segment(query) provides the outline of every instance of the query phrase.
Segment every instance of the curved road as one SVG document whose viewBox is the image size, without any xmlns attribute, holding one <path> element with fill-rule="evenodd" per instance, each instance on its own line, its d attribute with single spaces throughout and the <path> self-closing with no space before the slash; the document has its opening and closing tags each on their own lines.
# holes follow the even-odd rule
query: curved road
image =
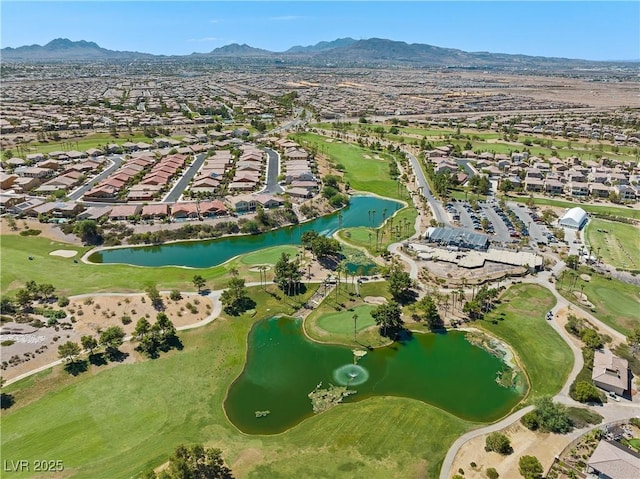
<svg viewBox="0 0 640 479">
<path fill-rule="evenodd" d="M 112 162 L 112 164 L 95 177 L 88 182 L 84 185 L 78 188 L 68 195 L 69 198 L 74 201 L 78 201 L 88 190 L 92 188 L 95 183 L 98 183 L 110 175 L 114 171 L 119 168 L 123 161 L 122 155 L 111 155 L 105 158 Z"/>
</svg>

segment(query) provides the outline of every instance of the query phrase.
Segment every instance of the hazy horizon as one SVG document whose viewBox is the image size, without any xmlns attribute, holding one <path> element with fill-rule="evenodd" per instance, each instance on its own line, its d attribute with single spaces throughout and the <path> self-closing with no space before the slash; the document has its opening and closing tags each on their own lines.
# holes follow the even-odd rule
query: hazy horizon
<svg viewBox="0 0 640 479">
<path fill-rule="evenodd" d="M 2 48 L 37 44 L 44 45 L 56 38 L 91 41 L 106 49 L 168 55 L 184 55 L 207 52 L 232 43 L 244 44 L 275 52 L 283 52 L 296 45 L 305 46 L 346 37 L 357 39 L 380 38 L 409 43 L 419 43 L 474 52 L 488 52 L 603 61 L 640 60 L 640 2 L 630 1 L 608 2 L 577 1 L 561 2 L 458 1 L 378 2 L 355 1 L 284 2 L 126 1 L 122 2 L 76 1 L 23 2 L 4 0 L 1 4 Z"/>
</svg>

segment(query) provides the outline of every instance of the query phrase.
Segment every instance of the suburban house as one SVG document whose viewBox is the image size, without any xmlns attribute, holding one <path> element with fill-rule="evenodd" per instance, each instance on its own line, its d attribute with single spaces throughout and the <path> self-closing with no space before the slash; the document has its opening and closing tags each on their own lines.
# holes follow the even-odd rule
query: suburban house
<svg viewBox="0 0 640 479">
<path fill-rule="evenodd" d="M 598 478 L 607 479 L 635 479 L 640 477 L 640 454 L 630 449 L 615 441 L 601 440 L 589 459 L 587 463 L 587 472 Z"/>
<path fill-rule="evenodd" d="M 594 363 L 592 375 L 592 379 L 596 386 L 610 392 L 613 392 L 622 396 L 627 389 L 629 384 L 629 376 L 628 361 L 616 356 L 610 351 L 606 349 L 603 351 L 595 351 L 594 356 Z"/>
<path fill-rule="evenodd" d="M 142 209 L 142 205 L 118 205 L 113 208 L 109 214 L 109 220 L 126 220 L 131 217 L 139 215 Z"/>
<path fill-rule="evenodd" d="M 143 219 L 163 219 L 169 217 L 169 205 L 165 203 L 161 203 L 157 204 L 153 204 L 145 205 L 142 208 L 141 215 Z"/>
</svg>

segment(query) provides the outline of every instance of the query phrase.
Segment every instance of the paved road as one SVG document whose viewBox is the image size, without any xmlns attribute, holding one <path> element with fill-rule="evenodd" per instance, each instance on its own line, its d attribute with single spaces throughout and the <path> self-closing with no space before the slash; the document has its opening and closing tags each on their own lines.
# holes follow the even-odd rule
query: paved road
<svg viewBox="0 0 640 479">
<path fill-rule="evenodd" d="M 558 310 L 569 306 L 616 340 L 624 342 L 626 340 L 625 336 L 611 328 L 581 308 L 570 302 L 560 295 L 549 281 L 552 272 L 541 272 L 537 276 L 522 280 L 522 282 L 537 284 L 546 288 L 556 297 L 556 305 L 552 308 L 554 320 L 547 322 L 563 339 L 569 345 L 574 357 L 573 367 L 562 389 L 554 396 L 553 400 L 571 406 L 588 407 L 603 416 L 606 422 L 621 420 L 640 414 L 640 408 L 637 398 L 634 402 L 623 399 L 623 403 L 608 403 L 602 406 L 589 406 L 575 401 L 569 397 L 569 388 L 584 365 L 581 350 L 576 346 L 565 329 L 558 324 L 555 319 Z M 440 479 L 449 479 L 454 458 L 465 443 L 476 437 L 505 428 L 519 420 L 527 411 L 534 409 L 531 405 L 505 418 L 499 422 L 482 428 L 471 431 L 458 438 L 452 445 L 448 451 L 440 471 Z M 575 430 L 566 437 L 570 440 L 576 438 L 585 433 L 589 428 Z M 563 265 L 561 262 L 561 266 L 554 272 L 559 272 Z"/>
<path fill-rule="evenodd" d="M 280 169 L 280 155 L 275 151 L 265 147 L 265 151 L 267 154 L 267 165 L 265 187 L 259 192 L 262 193 L 275 194 L 283 192 L 284 190 L 278 183 L 278 177 Z"/>
<path fill-rule="evenodd" d="M 416 180 L 422 189 L 422 194 L 427 200 L 432 211 L 433 215 L 437 222 L 444 224 L 446 226 L 450 225 L 447 214 L 439 200 L 436 199 L 431 192 L 425 176 L 418 160 L 414 155 L 405 150 L 404 151 L 409 159 L 413 169 Z"/>
<path fill-rule="evenodd" d="M 80 187 L 68 195 L 71 200 L 76 201 L 80 199 L 88 190 L 92 188 L 94 183 L 99 182 L 106 178 L 114 171 L 119 168 L 123 161 L 122 155 L 112 155 L 106 158 L 112 162 L 112 165 L 108 167 L 103 171 L 95 177 L 91 179 L 88 183 Z"/>
<path fill-rule="evenodd" d="M 197 173 L 203 164 L 206 158 L 205 152 L 195 156 L 195 159 L 191 165 L 187 169 L 182 176 L 175 184 L 162 201 L 164 203 L 174 203 L 179 199 L 191 180 Z"/>
</svg>

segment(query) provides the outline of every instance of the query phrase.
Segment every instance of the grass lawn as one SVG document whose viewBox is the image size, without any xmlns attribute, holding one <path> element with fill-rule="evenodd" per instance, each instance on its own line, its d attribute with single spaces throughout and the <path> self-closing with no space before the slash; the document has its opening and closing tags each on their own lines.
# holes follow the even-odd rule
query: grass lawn
<svg viewBox="0 0 640 479">
<path fill-rule="evenodd" d="M 150 284 L 156 284 L 160 290 L 178 289 L 182 291 L 196 290 L 191 282 L 194 275 L 199 274 L 207 280 L 207 288 L 220 289 L 225 285 L 228 279 L 227 271 L 233 266 L 237 267 L 242 276 L 248 281 L 259 281 L 259 273 L 249 271 L 252 264 L 243 262 L 237 259 L 215 267 L 203 269 L 196 269 L 173 267 L 157 267 L 151 268 L 123 265 L 104 265 L 86 264 L 79 260 L 74 264 L 73 259 L 49 255 L 51 251 L 62 249 L 79 251 L 75 258 L 79 258 L 89 249 L 38 237 L 24 237 L 16 235 L 2 235 L 0 239 L 2 246 L 0 252 L 0 289 L 3 294 L 21 288 L 27 280 L 33 279 L 39 283 L 52 283 L 60 294 L 69 295 L 97 292 L 116 291 L 120 292 L 140 291 Z M 260 252 L 256 252 L 253 258 L 258 260 Z M 270 280 L 271 272 L 267 272 Z M 272 253 L 266 253 L 269 258 Z M 29 255 L 35 259 L 29 260 Z"/>
<path fill-rule="evenodd" d="M 635 219 L 636 220 L 640 220 L 640 209 L 627 208 L 609 205 L 591 205 L 568 201 L 545 198 L 538 198 L 534 197 L 533 200 L 535 205 L 542 205 L 569 208 L 572 208 L 578 206 L 586 211 L 590 213 L 603 214 Z M 505 200 L 525 203 L 530 200 L 528 196 L 508 196 Z"/>
<path fill-rule="evenodd" d="M 354 329 L 354 323 L 353 316 L 356 315 L 358 316 L 356 323 L 359 332 L 376 324 L 370 313 L 375 307 L 372 305 L 364 304 L 356 307 L 331 314 L 327 314 L 320 317 L 317 321 L 318 327 L 330 333 L 334 333 L 344 335 L 353 335 Z"/>
<path fill-rule="evenodd" d="M 389 174 L 390 156 L 383 152 L 372 151 L 347 142 L 337 142 L 334 138 L 332 142 L 328 142 L 329 138 L 319 135 L 308 133 L 290 135 L 293 140 L 305 146 L 320 145 L 334 164 L 342 164 L 344 168 L 344 181 L 349 183 L 353 190 L 369 192 L 382 196 L 395 199 L 407 200 L 408 196 L 407 190 L 395 180 L 391 179 Z"/>
<path fill-rule="evenodd" d="M 579 278 L 574 282 L 575 277 L 572 271 L 566 270 L 558 281 L 557 291 L 569 300 L 578 304 L 572 291 L 582 291 L 594 306 L 591 313 L 600 320 L 623 334 L 628 334 L 639 322 L 638 311 L 640 311 L 640 287 L 632 285 L 594 273 L 589 269 L 583 268 L 578 273 L 586 273 L 592 278 L 587 282 Z"/>
<path fill-rule="evenodd" d="M 436 477 L 447 449 L 456 438 L 474 426 L 419 401 L 390 397 L 369 399 L 356 403 L 342 405 L 307 420 L 285 433 L 272 436 L 250 436 L 240 433 L 226 419 L 222 406 L 227 389 L 243 368 L 248 332 L 256 318 L 242 316 L 237 318 L 221 319 L 201 329 L 180 333 L 185 349 L 164 354 L 159 359 L 90 370 L 74 378 L 57 368 L 51 373 L 7 387 L 5 392 L 15 395 L 16 404 L 2 415 L 2 458 L 32 460 L 54 457 L 65 462 L 65 477 L 96 479 L 120 477 L 137 477 L 144 469 L 161 465 L 179 444 L 200 442 L 221 448 L 236 477 L 262 478 L 267 477 L 290 478 L 310 477 L 351 478 L 355 475 L 376 478 L 403 477 Z M 292 313 L 292 307 L 253 287 L 250 294 L 260 305 L 256 319 L 278 313 Z M 31 473 L 12 473 L 13 478 L 31 477 Z"/>
<path fill-rule="evenodd" d="M 254 265 L 268 264 L 275 265 L 280 258 L 282 253 L 286 253 L 293 257 L 300 251 L 300 247 L 286 245 L 284 246 L 279 246 L 268 248 L 255 252 L 244 255 L 239 258 L 239 261 L 244 264 L 253 266 Z"/>
<path fill-rule="evenodd" d="M 360 287 L 360 297 L 355 296 L 350 284 L 346 289 L 342 287 L 336 296 L 336 289 L 324 299 L 305 320 L 304 328 L 307 335 L 317 341 L 344 344 L 350 347 L 356 347 L 369 346 L 376 347 L 389 344 L 389 340 L 380 336 L 378 328 L 372 326 L 376 323 L 370 315 L 375 306 L 364 303 L 362 299 L 367 296 L 390 297 L 386 282 L 363 282 Z M 353 328 L 353 314 L 358 314 L 357 324 L 358 328 L 357 337 L 354 341 Z"/>
<path fill-rule="evenodd" d="M 109 133 L 96 133 L 77 138 L 58 141 L 38 142 L 33 142 L 28 145 L 28 150 L 21 155 L 17 155 L 24 157 L 28 154 L 35 153 L 49 153 L 55 151 L 68 151 L 72 150 L 81 151 L 85 151 L 91 148 L 97 148 L 111 143 L 122 144 L 129 141 L 134 143 L 143 142 L 151 144 L 154 139 L 146 137 L 141 131 L 133 131 L 130 136 L 125 132 L 121 132 L 118 137 L 114 137 Z M 183 136 L 173 136 L 169 138 L 180 140 Z"/>
<path fill-rule="evenodd" d="M 632 225 L 593 218 L 589 222 L 584 233 L 592 250 L 594 255 L 597 254 L 601 256 L 603 261 L 619 269 L 628 270 L 640 270 L 640 229 Z"/>
<path fill-rule="evenodd" d="M 412 206 L 398 211 L 393 218 L 386 221 L 384 225 L 379 228 L 380 232 L 378 238 L 378 248 L 375 247 L 376 239 L 376 228 L 361 227 L 347 228 L 340 230 L 338 234 L 341 239 L 347 243 L 357 247 L 364 248 L 371 254 L 375 256 L 381 251 L 386 250 L 389 245 L 407 238 L 411 236 L 415 233 L 415 221 L 418 214 L 417 209 Z M 402 225 L 400 235 L 393 235 L 390 230 L 394 226 Z M 371 239 L 368 235 L 371 234 Z"/>
<path fill-rule="evenodd" d="M 552 395 L 558 392 L 564 384 L 573 365 L 573 356 L 570 348 L 545 320 L 545 314 L 555 303 L 553 295 L 542 286 L 521 284 L 512 286 L 502 297 L 502 303 L 482 321 L 478 321 L 473 324 L 504 340 L 512 346 L 521 361 L 530 381 L 529 400 L 544 395 Z"/>
</svg>

